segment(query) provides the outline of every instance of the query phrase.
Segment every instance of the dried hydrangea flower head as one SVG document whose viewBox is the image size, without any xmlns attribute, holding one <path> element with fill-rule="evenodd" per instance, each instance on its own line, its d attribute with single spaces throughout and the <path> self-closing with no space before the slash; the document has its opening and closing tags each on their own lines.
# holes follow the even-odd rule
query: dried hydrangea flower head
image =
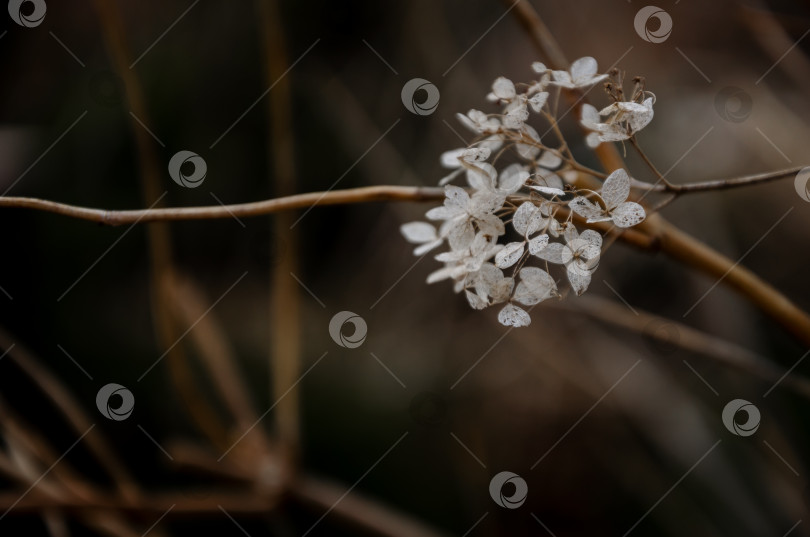
<svg viewBox="0 0 810 537">
<path fill-rule="evenodd" d="M 625 229 L 643 221 L 646 216 L 643 206 L 629 200 L 631 179 L 624 169 L 613 170 L 598 191 L 578 188 L 573 184 L 579 173 L 587 169 L 576 163 L 549 104 L 551 94 L 558 98 L 561 91 L 587 88 L 608 78 L 609 74 L 599 74 L 596 59 L 587 57 L 576 60 L 567 71 L 551 71 L 539 62 L 531 66 L 540 79 L 517 85 L 505 77 L 496 78 L 486 100 L 501 106 L 499 113 L 489 114 L 475 109 L 457 116 L 461 124 L 478 136 L 470 146 L 442 153 L 441 164 L 451 172 L 439 182 L 445 186 L 444 205 L 430 209 L 425 216 L 430 222 L 409 222 L 400 228 L 407 241 L 416 245 L 414 254 L 420 256 L 445 244 L 449 248 L 434 258 L 445 265 L 428 276 L 429 283 L 452 279 L 456 293 L 463 292 L 472 309 L 501 305 L 497 319 L 506 326 L 527 326 L 532 322 L 527 309 L 561 294 L 557 284 L 565 278 L 576 296 L 586 291 L 602 254 L 602 236 L 587 225 L 606 221 Z M 581 123 L 589 132 L 586 143 L 593 148 L 600 143 L 628 140 L 652 120 L 654 98 L 638 80 L 631 100 L 624 101 L 620 83 L 604 83 L 614 102 L 599 112 L 589 104 L 581 105 Z M 530 122 L 533 115 L 544 122 L 546 131 L 557 135 L 557 145 L 548 145 Z M 465 188 L 449 184 L 463 175 L 467 183 Z M 562 268 L 564 275 L 556 279 L 552 274 Z"/>
</svg>

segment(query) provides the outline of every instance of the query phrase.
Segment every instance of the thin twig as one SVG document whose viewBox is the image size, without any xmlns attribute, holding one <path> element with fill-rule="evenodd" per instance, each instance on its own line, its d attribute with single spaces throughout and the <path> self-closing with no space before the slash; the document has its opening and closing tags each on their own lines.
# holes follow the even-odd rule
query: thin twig
<svg viewBox="0 0 810 537">
<path fill-rule="evenodd" d="M 752 186 L 791 177 L 795 177 L 804 167 L 797 167 L 778 171 L 742 176 L 734 178 L 692 183 L 682 184 L 659 185 L 660 188 L 650 188 L 650 190 L 655 190 L 680 194 L 692 193 L 723 190 L 748 186 Z"/>
<path fill-rule="evenodd" d="M 783 379 L 781 385 L 810 400 L 810 380 L 796 375 L 785 376 L 785 369 L 773 362 L 762 357 L 743 347 L 673 320 L 652 314 L 636 307 L 632 313 L 624 305 L 593 295 L 580 297 L 574 301 L 550 303 L 550 306 L 577 313 L 581 312 L 598 321 L 639 333 L 673 346 L 702 355 L 724 365 L 733 367 L 770 383 Z M 651 326 L 672 326 L 676 331 L 678 337 L 669 337 L 665 334 L 652 331 Z"/>
<path fill-rule="evenodd" d="M 166 291 L 159 283 L 173 280 L 165 277 L 173 272 L 172 245 L 168 226 L 162 223 L 147 227 L 151 281 L 150 285 L 152 316 L 158 345 L 167 349 L 167 361 L 171 376 L 197 425 L 213 442 L 225 447 L 228 443 L 224 425 L 219 422 L 213 409 L 196 385 L 182 344 L 176 345 L 181 331 L 169 313 L 171 308 L 166 299 Z M 127 101 L 132 113 L 142 121 L 151 124 L 143 88 L 135 70 L 131 69 L 129 48 L 126 42 L 127 33 L 122 14 L 118 4 L 104 0 L 96 0 L 95 4 L 101 24 L 105 43 L 111 57 L 114 69 L 123 81 Z M 152 138 L 145 130 L 132 123 L 132 133 L 135 139 L 139 165 L 140 183 L 144 203 L 152 203 L 161 198 L 160 167 Z"/>
<path fill-rule="evenodd" d="M 13 207 L 39 210 L 108 225 L 120 225 L 141 222 L 214 219 L 221 219 L 237 217 L 253 217 L 288 210 L 317 206 L 364 203 L 380 201 L 435 201 L 444 199 L 444 189 L 436 187 L 373 186 L 350 189 L 314 192 L 239 204 L 193 207 L 126 210 L 119 211 L 88 208 L 33 198 L 11 197 L 0 197 L 0 207 Z"/>
<path fill-rule="evenodd" d="M 291 275 L 298 272 L 298 229 L 294 227 L 296 221 L 293 213 L 281 213 L 272 218 L 273 241 L 287 240 L 287 248 L 270 270 L 270 305 L 269 356 L 271 379 L 270 400 L 277 400 L 283 393 L 288 394 L 278 402 L 273 416 L 280 451 L 284 481 L 290 479 L 299 458 L 300 430 L 300 392 L 296 381 L 301 371 L 301 311 L 300 288 Z M 285 42 L 285 26 L 278 0 L 256 0 L 257 22 L 262 39 L 265 83 L 275 85 L 267 100 L 266 119 L 271 131 L 267 144 L 268 180 L 275 187 L 274 192 L 277 196 L 290 195 L 296 192 L 295 140 L 292 115 L 291 77 Z"/>
<path fill-rule="evenodd" d="M 438 201 L 444 199 L 444 189 L 435 187 L 417 187 L 380 185 L 364 187 L 298 194 L 253 202 L 225 205 L 124 210 L 108 210 L 84 207 L 35 198 L 23 197 L 0 197 L 0 207 L 32 209 L 113 226 L 161 221 L 220 219 L 238 217 L 255 217 L 288 210 L 318 206 L 352 204 L 386 201 Z M 805 167 L 796 167 L 788 169 L 709 181 L 667 186 L 650 184 L 636 181 L 632 184 L 637 189 L 661 192 L 674 192 L 681 194 L 715 191 L 757 185 L 794 176 Z M 583 166 L 575 166 L 576 170 L 603 178 L 605 174 Z"/>
<path fill-rule="evenodd" d="M 189 333 L 189 339 L 197 350 L 202 362 L 208 373 L 209 380 L 214 386 L 233 418 L 233 428 L 241 432 L 248 429 L 258 420 L 258 416 L 250 399 L 248 387 L 237 369 L 238 359 L 214 310 L 209 311 L 210 302 L 190 277 L 179 277 L 171 287 L 170 296 L 176 314 L 183 324 L 190 326 L 194 325 L 194 329 Z M 269 442 L 264 440 L 264 451 L 269 451 Z"/>
<path fill-rule="evenodd" d="M 4 330 L 0 328 L 0 348 L 9 350 L 7 356 L 20 367 L 63 414 L 76 434 L 82 434 L 90 428 L 92 422 L 81 406 L 59 380 L 21 343 L 12 339 Z M 105 438 L 97 428 L 87 434 L 84 441 L 99 463 L 114 481 L 123 498 L 134 501 L 140 494 L 139 487 Z"/>
</svg>

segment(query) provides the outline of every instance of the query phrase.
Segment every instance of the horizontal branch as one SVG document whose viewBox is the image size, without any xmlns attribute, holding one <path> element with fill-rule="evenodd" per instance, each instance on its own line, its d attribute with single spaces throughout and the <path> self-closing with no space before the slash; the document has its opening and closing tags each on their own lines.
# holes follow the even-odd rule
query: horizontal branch
<svg viewBox="0 0 810 537">
<path fill-rule="evenodd" d="M 0 197 L 0 207 L 26 208 L 53 213 L 113 226 L 143 222 L 212 219 L 259 216 L 281 211 L 323 205 L 354 204 L 381 201 L 432 201 L 444 199 L 444 188 L 434 187 L 372 186 L 349 189 L 307 193 L 246 203 L 212 206 L 161 208 L 129 210 L 106 210 L 78 206 L 35 198 L 19 197 Z"/>
<path fill-rule="evenodd" d="M 384 185 L 347 189 L 305 193 L 253 202 L 226 205 L 125 210 L 108 210 L 84 207 L 35 198 L 23 197 L 0 197 L 0 208 L 25 208 L 48 212 L 113 226 L 143 222 L 211 219 L 260 216 L 281 211 L 325 205 L 351 204 L 384 201 L 435 201 L 444 199 L 444 189 L 439 187 L 416 187 Z M 784 170 L 725 179 L 679 185 L 651 184 L 634 181 L 633 186 L 643 190 L 680 194 L 727 189 L 764 183 L 796 175 L 803 166 Z"/>
<path fill-rule="evenodd" d="M 683 184 L 661 183 L 651 184 L 638 181 L 633 181 L 633 186 L 643 190 L 681 194 L 722 190 L 747 186 L 752 186 L 794 176 L 800 172 L 805 167 L 797 167 L 778 171 L 750 175 L 733 178 Z"/>
</svg>

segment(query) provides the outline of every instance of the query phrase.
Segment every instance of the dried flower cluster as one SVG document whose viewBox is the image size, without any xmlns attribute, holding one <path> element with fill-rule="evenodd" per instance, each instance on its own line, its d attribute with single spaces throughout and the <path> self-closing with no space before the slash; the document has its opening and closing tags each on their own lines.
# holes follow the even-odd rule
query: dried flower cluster
<svg viewBox="0 0 810 537">
<path fill-rule="evenodd" d="M 452 170 L 439 184 L 445 185 L 446 197 L 443 205 L 427 211 L 426 219 L 439 223 L 410 222 L 400 228 L 407 241 L 418 245 L 413 253 L 420 256 L 446 243 L 450 249 L 435 256 L 445 266 L 428 276 L 428 283 L 453 279 L 456 293 L 463 291 L 474 310 L 503 303 L 497 318 L 502 324 L 517 327 L 530 325 L 531 319 L 525 308 L 559 295 L 557 282 L 550 272 L 550 266 L 561 265 L 572 288 L 578 296 L 587 289 L 602 252 L 602 236 L 592 229 L 578 230 L 573 221 L 576 214 L 584 224 L 606 221 L 624 229 L 642 222 L 646 215 L 641 205 L 627 200 L 632 182 L 624 169 L 614 170 L 604 181 L 599 192 L 574 187 L 579 172 L 588 170 L 576 162 L 559 128 L 549 100 L 557 101 L 561 90 L 583 89 L 608 79 L 609 75 L 598 73 L 596 60 L 588 56 L 575 61 L 568 71 L 552 71 L 539 62 L 531 65 L 539 80 L 518 86 L 503 76 L 494 81 L 488 100 L 503 107 L 500 113 L 488 114 L 474 109 L 457 119 L 477 136 L 471 146 L 447 152 L 441 156 L 442 165 Z M 589 133 L 586 140 L 588 146 L 629 139 L 652 120 L 654 96 L 644 90 L 639 78 L 632 98 L 625 102 L 620 81 L 604 83 L 614 102 L 599 112 L 589 104 L 581 105 L 581 123 Z M 549 126 L 544 136 L 528 123 L 533 113 Z M 447 184 L 463 174 L 468 188 Z M 543 140 L 550 132 L 557 138 L 554 147 Z M 509 242 L 498 242 L 508 232 Z"/>
</svg>

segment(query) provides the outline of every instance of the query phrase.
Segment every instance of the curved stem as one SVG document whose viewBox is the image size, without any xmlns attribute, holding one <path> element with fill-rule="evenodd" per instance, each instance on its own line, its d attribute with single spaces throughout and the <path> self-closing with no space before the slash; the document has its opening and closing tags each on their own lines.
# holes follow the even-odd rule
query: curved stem
<svg viewBox="0 0 810 537">
<path fill-rule="evenodd" d="M 755 305 L 779 323 L 802 343 L 810 346 L 810 316 L 779 291 L 746 268 L 721 254 L 672 225 L 661 219 L 659 226 L 660 249 L 671 257 L 700 270 L 708 275 L 718 278 L 744 295 Z"/>
<path fill-rule="evenodd" d="M 793 168 L 772 172 L 749 175 L 735 178 L 715 180 L 703 182 L 679 185 L 670 185 L 670 187 L 663 190 L 668 190 L 679 194 L 697 192 L 703 192 L 717 190 L 722 190 L 764 183 L 794 176 L 800 172 L 804 167 Z"/>
<path fill-rule="evenodd" d="M 225 427 L 216 417 L 216 413 L 195 381 L 184 346 L 176 344 L 181 338 L 179 325 L 168 313 L 171 309 L 166 298 L 166 289 L 162 287 L 162 282 L 171 283 L 174 270 L 172 239 L 167 225 L 160 223 L 146 229 L 150 272 L 150 286 L 152 320 L 158 345 L 166 349 L 167 364 L 171 376 L 192 417 L 203 432 L 223 449 L 229 444 Z M 95 5 L 103 33 L 104 41 L 116 73 L 122 78 L 127 103 L 133 115 L 150 125 L 147 101 L 139 77 L 130 64 L 131 55 L 126 41 L 127 33 L 121 8 L 117 3 L 100 0 L 95 0 Z M 159 158 L 153 142 L 146 131 L 129 122 L 135 142 L 143 201 L 159 205 L 161 200 L 160 171 Z"/>
<path fill-rule="evenodd" d="M 119 225 L 161 221 L 216 219 L 259 216 L 287 210 L 325 205 L 360 203 L 380 201 L 435 201 L 444 199 L 444 188 L 433 187 L 373 186 L 339 190 L 305 193 L 253 202 L 215 206 L 182 207 L 126 210 L 107 210 L 83 207 L 35 198 L 19 197 L 0 197 L 0 207 L 10 207 L 34 209 L 113 226 Z"/>
</svg>

